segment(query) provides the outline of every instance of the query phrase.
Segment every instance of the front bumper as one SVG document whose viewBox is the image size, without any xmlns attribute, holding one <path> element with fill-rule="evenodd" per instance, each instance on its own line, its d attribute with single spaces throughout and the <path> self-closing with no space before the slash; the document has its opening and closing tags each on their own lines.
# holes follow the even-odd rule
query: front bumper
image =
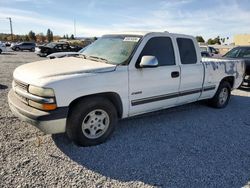
<svg viewBox="0 0 250 188">
<path fill-rule="evenodd" d="M 39 55 L 37 56 L 42 56 L 43 57 L 47 56 L 47 53 L 43 53 L 40 51 L 42 50 L 36 47 L 35 50 L 35 54 Z"/>
<path fill-rule="evenodd" d="M 49 111 L 47 112 L 36 109 L 25 104 L 18 99 L 15 94 L 13 90 L 11 89 L 8 95 L 8 102 L 11 110 L 14 114 L 14 115 L 18 117 L 22 120 L 31 124 L 35 126 L 42 131 L 47 134 L 52 134 L 61 133 L 65 132 L 66 126 L 66 120 L 68 112 L 68 107 L 62 107 L 55 109 L 57 110 Z"/>
</svg>

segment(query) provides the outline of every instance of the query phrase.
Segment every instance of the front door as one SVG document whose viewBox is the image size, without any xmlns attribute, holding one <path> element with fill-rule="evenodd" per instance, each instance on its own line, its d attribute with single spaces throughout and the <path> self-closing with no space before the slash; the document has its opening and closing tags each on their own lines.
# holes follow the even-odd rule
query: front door
<svg viewBox="0 0 250 188">
<path fill-rule="evenodd" d="M 167 36 L 160 37 L 159 36 L 155 37 L 149 38 L 142 49 L 142 50 L 136 63 L 136 67 L 129 67 L 129 102 L 130 100 L 129 108 L 130 106 L 129 114 L 130 116 L 160 109 L 175 105 L 178 97 L 178 93 L 180 82 L 180 68 L 176 62 L 173 44 L 171 38 Z M 158 61 L 158 67 L 154 68 L 140 68 L 139 64 L 143 56 L 155 56 Z"/>
</svg>

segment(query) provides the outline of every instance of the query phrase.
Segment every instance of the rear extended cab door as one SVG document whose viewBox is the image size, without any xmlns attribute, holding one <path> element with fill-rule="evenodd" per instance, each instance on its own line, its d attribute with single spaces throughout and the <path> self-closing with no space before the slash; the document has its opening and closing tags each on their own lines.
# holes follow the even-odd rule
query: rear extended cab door
<svg viewBox="0 0 250 188">
<path fill-rule="evenodd" d="M 180 69 L 178 61 L 178 54 L 176 54 L 177 48 L 175 41 L 171 34 L 167 33 L 151 33 L 143 37 L 144 38 L 134 55 L 128 67 L 129 71 L 129 116 L 140 114 L 165 108 L 175 106 L 177 101 L 179 88 L 180 84 Z M 159 65 L 158 67 L 150 68 L 140 68 L 139 66 L 142 56 L 154 56 L 158 59 Z"/>
<path fill-rule="evenodd" d="M 175 35 L 175 39 L 178 47 L 178 62 L 180 62 L 180 76 L 181 74 L 180 82 L 179 95 L 177 103 L 178 105 L 196 101 L 198 100 L 201 94 L 203 86 L 204 78 L 204 66 L 201 62 L 201 58 L 200 49 L 196 40 L 196 39 L 190 36 L 182 35 Z"/>
</svg>

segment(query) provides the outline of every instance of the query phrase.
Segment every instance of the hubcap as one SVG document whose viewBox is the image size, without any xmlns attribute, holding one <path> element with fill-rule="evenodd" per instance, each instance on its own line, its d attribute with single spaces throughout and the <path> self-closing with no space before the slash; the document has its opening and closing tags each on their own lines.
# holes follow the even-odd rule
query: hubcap
<svg viewBox="0 0 250 188">
<path fill-rule="evenodd" d="M 82 131 L 85 136 L 90 139 L 95 139 L 100 137 L 105 133 L 109 126 L 110 121 L 109 116 L 104 110 L 100 109 L 96 109 L 88 113 L 85 117 L 82 123 Z"/>
<path fill-rule="evenodd" d="M 223 88 L 221 91 L 221 93 L 219 95 L 219 102 L 221 105 L 225 104 L 226 100 L 227 101 L 229 93 L 228 94 L 228 89 L 227 88 Z"/>
</svg>

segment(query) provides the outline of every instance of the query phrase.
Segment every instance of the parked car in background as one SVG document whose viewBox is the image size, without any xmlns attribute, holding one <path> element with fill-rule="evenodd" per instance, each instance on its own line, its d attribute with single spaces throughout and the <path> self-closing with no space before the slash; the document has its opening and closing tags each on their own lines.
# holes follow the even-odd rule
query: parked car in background
<svg viewBox="0 0 250 188">
<path fill-rule="evenodd" d="M 83 48 L 76 46 L 78 47 L 71 47 L 68 43 L 64 42 L 52 42 L 42 46 L 38 46 L 35 48 L 35 52 L 38 56 L 45 57 L 48 55 L 53 54 L 51 53 L 62 52 L 77 52 L 81 49 Z"/>
<path fill-rule="evenodd" d="M 5 44 L 0 41 L 0 55 L 2 52 L 6 52 L 7 50 Z"/>
<path fill-rule="evenodd" d="M 73 57 L 77 56 L 83 52 L 86 48 L 87 47 L 83 48 L 79 51 L 77 52 L 61 52 L 53 53 L 47 56 L 47 58 L 52 59 L 58 58 L 69 57 Z"/>
<path fill-rule="evenodd" d="M 9 42 L 5 42 L 5 46 L 8 47 L 12 46 L 11 45 L 11 43 Z"/>
<path fill-rule="evenodd" d="M 205 52 L 209 53 L 209 57 L 220 57 L 219 53 L 220 52 L 213 47 L 204 45 L 202 46 L 200 46 L 201 52 Z"/>
<path fill-rule="evenodd" d="M 250 46 L 238 46 L 240 47 L 236 47 L 231 50 L 222 57 L 226 58 L 243 59 L 245 62 L 246 68 L 245 72 L 245 76 L 243 82 L 241 86 L 250 87 Z"/>
<path fill-rule="evenodd" d="M 34 42 L 22 42 L 20 43 L 14 44 L 11 48 L 12 50 L 17 51 L 29 50 L 30 51 L 35 51 L 35 46 L 36 46 Z"/>
<path fill-rule="evenodd" d="M 206 51 L 202 51 L 201 54 L 202 57 L 211 57 L 210 53 L 209 53 Z"/>
</svg>

